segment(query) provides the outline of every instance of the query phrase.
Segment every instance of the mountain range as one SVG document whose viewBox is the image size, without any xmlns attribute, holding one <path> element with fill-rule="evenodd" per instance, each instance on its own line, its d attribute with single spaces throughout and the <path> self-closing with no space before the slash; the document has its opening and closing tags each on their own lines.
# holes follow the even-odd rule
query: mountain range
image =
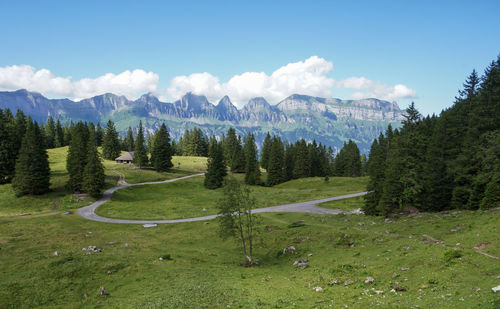
<svg viewBox="0 0 500 309">
<path fill-rule="evenodd" d="M 10 92 L 0 92 L 0 109 L 10 108 L 14 113 L 18 108 L 38 122 L 45 122 L 50 115 L 63 121 L 86 121 L 104 124 L 110 119 L 114 121 L 118 130 L 124 133 L 129 126 L 137 127 L 140 119 L 148 131 L 158 129 L 162 122 L 166 123 L 173 138 L 177 138 L 182 135 L 185 129 L 199 127 L 208 135 L 221 136 L 230 127 L 234 127 L 241 136 L 251 131 L 260 145 L 267 132 L 278 135 L 290 142 L 303 138 L 309 141 L 315 140 L 332 147 L 337 152 L 342 146 L 344 141 L 352 139 L 357 143 L 362 153 L 367 153 L 373 140 L 391 124 L 395 127 L 399 127 L 402 119 L 402 112 L 396 103 L 373 98 L 358 100 L 344 100 L 333 98 L 324 98 L 295 94 L 291 95 L 274 106 L 261 97 L 252 98 L 241 110 L 235 107 L 228 96 L 223 97 L 216 105 L 209 102 L 205 96 L 188 93 L 174 103 L 162 102 L 149 92 L 136 100 L 130 100 L 125 97 L 109 93 L 78 101 L 67 99 L 49 99 L 38 93 L 22 89 Z"/>
</svg>

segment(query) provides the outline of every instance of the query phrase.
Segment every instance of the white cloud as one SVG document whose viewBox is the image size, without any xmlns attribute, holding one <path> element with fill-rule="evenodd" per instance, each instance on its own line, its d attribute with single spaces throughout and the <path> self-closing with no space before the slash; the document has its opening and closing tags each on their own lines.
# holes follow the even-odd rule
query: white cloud
<svg viewBox="0 0 500 309">
<path fill-rule="evenodd" d="M 417 96 L 416 91 L 404 85 L 400 84 L 392 86 L 376 81 L 370 80 L 364 77 L 352 77 L 337 82 L 335 86 L 350 89 L 359 90 L 350 95 L 354 99 L 371 98 L 375 98 L 392 101 L 396 101 L 400 99 L 413 98 Z"/>
<path fill-rule="evenodd" d="M 109 92 L 119 95 L 124 95 L 130 98 L 133 98 L 145 92 L 156 92 L 159 80 L 159 76 L 155 73 L 142 70 L 125 71 L 119 74 L 108 73 L 93 79 L 91 78 L 84 78 L 73 82 L 71 77 L 62 77 L 54 76 L 48 69 L 41 69 L 37 71 L 34 67 L 27 65 L 0 67 L 0 90 L 15 90 L 23 88 L 32 91 L 40 92 L 45 95 L 50 95 L 73 98 L 86 98 Z"/>
<path fill-rule="evenodd" d="M 196 73 L 186 76 L 178 76 L 172 79 L 170 86 L 167 90 L 167 94 L 175 99 L 179 98 L 187 92 L 191 91 L 196 94 L 205 95 L 210 101 L 215 102 L 225 95 L 228 95 L 235 104 L 240 107 L 247 103 L 250 99 L 258 96 L 262 96 L 272 104 L 276 103 L 288 96 L 295 93 L 317 96 L 322 96 L 326 97 L 331 96 L 331 88 L 334 86 L 335 80 L 327 76 L 333 69 L 332 63 L 316 56 L 313 56 L 303 61 L 288 64 L 278 69 L 269 75 L 263 72 L 246 72 L 242 74 L 233 76 L 228 82 L 221 83 L 219 78 L 208 73 Z"/>
<path fill-rule="evenodd" d="M 362 77 L 351 77 L 340 81 L 336 81 L 328 75 L 333 71 L 333 63 L 317 56 L 313 56 L 305 60 L 288 64 L 277 69 L 269 75 L 263 72 L 247 72 L 231 77 L 227 82 L 221 82 L 219 78 L 207 72 L 174 77 L 166 91 L 158 89 L 159 78 L 158 74 L 138 69 L 132 71 L 128 70 L 118 74 L 108 73 L 96 78 L 85 78 L 73 81 L 71 77 L 63 77 L 55 76 L 50 70 L 44 69 L 37 70 L 33 67 L 28 65 L 17 65 L 0 67 L 0 90 L 15 90 L 23 88 L 32 91 L 39 92 L 47 96 L 66 97 L 74 99 L 86 98 L 110 92 L 119 95 L 124 95 L 131 99 L 135 98 L 144 93 L 149 92 L 166 94 L 170 98 L 177 99 L 189 91 L 201 95 L 205 95 L 210 101 L 215 103 L 226 94 L 237 106 L 242 107 L 252 98 L 262 96 L 273 105 L 288 96 L 295 93 L 323 97 L 331 97 L 333 87 L 355 90 L 350 97 L 356 99 L 372 97 L 391 101 L 416 97 L 416 91 L 401 84 L 392 86 Z M 161 96 L 162 101 L 167 99 Z"/>
</svg>

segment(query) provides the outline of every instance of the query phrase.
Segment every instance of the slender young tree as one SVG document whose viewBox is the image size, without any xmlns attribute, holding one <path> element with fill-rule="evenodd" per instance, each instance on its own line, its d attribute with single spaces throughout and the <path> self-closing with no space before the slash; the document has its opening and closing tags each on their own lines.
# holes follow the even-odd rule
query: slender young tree
<svg viewBox="0 0 500 309">
<path fill-rule="evenodd" d="M 248 133 L 245 142 L 244 149 L 246 161 L 245 170 L 245 183 L 249 185 L 254 185 L 260 183 L 260 171 L 259 164 L 257 158 L 257 152 L 254 135 L 252 133 Z"/>
<path fill-rule="evenodd" d="M 143 130 L 142 121 L 140 121 L 138 133 L 135 141 L 134 156 L 134 163 L 140 168 L 144 167 L 148 165 L 148 159 L 147 152 L 145 146 L 145 142 Z"/>
<path fill-rule="evenodd" d="M 107 126 L 105 134 L 103 140 L 103 150 L 102 150 L 104 159 L 113 160 L 120 155 L 120 143 L 117 132 L 114 126 L 114 123 L 109 119 Z"/>
<path fill-rule="evenodd" d="M 159 131 L 155 134 L 154 141 L 151 153 L 151 164 L 153 168 L 157 171 L 163 172 L 168 170 L 173 167 L 172 161 L 172 151 L 170 143 L 170 139 L 168 131 L 166 125 L 163 123 Z"/>
<path fill-rule="evenodd" d="M 93 130 L 90 130 L 89 135 L 87 146 L 87 162 L 84 168 L 83 176 L 83 180 L 82 187 L 84 191 L 88 193 L 93 197 L 97 198 L 101 196 L 105 183 L 104 167 L 103 167 L 100 155 L 97 149 L 95 138 L 95 134 Z"/>
<path fill-rule="evenodd" d="M 48 158 L 43 139 L 41 135 L 40 129 L 37 124 L 29 121 L 27 126 L 25 135 L 23 139 L 21 148 L 16 163 L 15 175 L 12 184 L 16 196 L 20 196 L 28 194 L 33 195 L 39 195 L 48 192 L 50 187 L 50 170 Z"/>
<path fill-rule="evenodd" d="M 249 188 L 241 186 L 238 181 L 230 176 L 225 182 L 223 196 L 217 204 L 218 209 L 219 231 L 219 235 L 224 239 L 233 237 L 239 240 L 244 255 L 247 260 L 248 266 L 256 263 L 253 255 L 253 248 L 258 234 L 256 229 L 259 219 L 252 211 L 255 206 L 255 200 L 251 195 Z"/>
</svg>

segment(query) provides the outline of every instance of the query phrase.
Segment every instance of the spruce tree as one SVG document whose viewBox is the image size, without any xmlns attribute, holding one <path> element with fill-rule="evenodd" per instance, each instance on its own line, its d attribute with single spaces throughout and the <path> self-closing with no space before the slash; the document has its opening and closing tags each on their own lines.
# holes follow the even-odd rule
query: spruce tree
<svg viewBox="0 0 500 309">
<path fill-rule="evenodd" d="M 46 152 L 41 135 L 40 129 L 37 124 L 29 121 L 27 125 L 26 131 L 16 163 L 15 175 L 12 182 L 12 186 L 16 196 L 20 196 L 28 194 L 33 195 L 38 195 L 43 194 L 49 191 L 50 183 L 50 171 L 47 152 Z"/>
<path fill-rule="evenodd" d="M 207 165 L 207 172 L 205 173 L 204 186 L 209 189 L 213 189 L 220 188 L 223 184 L 224 176 L 226 176 L 226 169 L 224 161 L 223 150 L 221 143 L 217 142 L 214 136 L 210 140 L 209 149 L 209 153 Z"/>
<path fill-rule="evenodd" d="M 271 144 L 271 137 L 269 133 L 270 132 L 268 132 L 263 142 L 262 147 L 260 158 L 260 161 L 261 167 L 267 170 L 268 168 L 268 163 L 270 154 Z"/>
<path fill-rule="evenodd" d="M 67 185 L 70 190 L 74 192 L 81 192 L 83 183 L 85 166 L 87 165 L 88 153 L 88 138 L 89 134 L 88 129 L 82 122 L 78 122 L 75 126 L 72 131 L 72 135 L 71 140 L 68 151 L 66 166 L 69 175 L 69 179 Z"/>
<path fill-rule="evenodd" d="M 293 172 L 293 178 L 302 178 L 309 177 L 310 170 L 309 153 L 307 145 L 304 139 L 302 139 L 296 143 L 296 155 L 294 167 Z"/>
<path fill-rule="evenodd" d="M 260 184 L 260 171 L 259 164 L 257 158 L 257 152 L 254 135 L 249 132 L 245 140 L 244 150 L 245 156 L 245 183 L 251 185 Z"/>
<path fill-rule="evenodd" d="M 173 167 L 172 161 L 172 151 L 170 143 L 170 139 L 168 131 L 165 124 L 163 123 L 159 131 L 155 135 L 151 153 L 151 164 L 153 168 L 157 171 L 162 172 L 167 171 Z"/>
<path fill-rule="evenodd" d="M 143 129 L 142 125 L 142 121 L 140 121 L 138 133 L 135 141 L 134 156 L 134 164 L 136 164 L 139 168 L 146 167 L 148 164 L 148 159 L 147 152 L 145 148 L 145 143 Z"/>
<path fill-rule="evenodd" d="M 105 134 L 103 140 L 102 150 L 104 159 L 113 160 L 119 156 L 120 156 L 120 143 L 117 132 L 114 126 L 114 123 L 109 119 L 107 126 Z"/>
<path fill-rule="evenodd" d="M 88 193 L 93 197 L 97 198 L 100 197 L 105 184 L 105 179 L 104 168 L 101 159 L 100 155 L 97 149 L 94 130 L 90 130 L 88 139 L 87 148 L 87 162 L 84 168 L 83 176 L 83 180 L 82 187 L 84 191 Z"/>
<path fill-rule="evenodd" d="M 9 136 L 7 127 L 7 123 L 5 119 L 3 110 L 0 108 L 0 184 L 8 183 L 8 179 L 11 172 L 10 171 L 9 162 L 11 154 L 9 149 L 11 148 L 10 142 L 12 143 Z"/>
<path fill-rule="evenodd" d="M 271 141 L 271 146 L 269 154 L 268 162 L 267 177 L 267 186 L 273 186 L 283 182 L 284 180 L 285 172 L 283 168 L 284 160 L 284 154 L 283 145 L 279 137 L 273 137 Z"/>
<path fill-rule="evenodd" d="M 61 124 L 59 118 L 56 123 L 56 127 L 55 142 L 55 147 L 61 147 L 65 146 L 64 137 L 64 132 Z"/>
<path fill-rule="evenodd" d="M 102 143 L 104 135 L 105 134 L 103 129 L 100 124 L 100 122 L 98 122 L 96 128 L 95 138 L 96 142 L 96 146 L 100 147 L 101 145 L 102 147 Z"/>
<path fill-rule="evenodd" d="M 130 126 L 128 129 L 127 135 L 124 142 L 125 142 L 125 150 L 129 152 L 130 152 L 135 150 L 135 143 L 132 129 Z"/>
<path fill-rule="evenodd" d="M 53 117 L 49 117 L 45 126 L 46 138 L 46 144 L 47 148 L 55 148 L 56 146 L 56 126 Z"/>
</svg>

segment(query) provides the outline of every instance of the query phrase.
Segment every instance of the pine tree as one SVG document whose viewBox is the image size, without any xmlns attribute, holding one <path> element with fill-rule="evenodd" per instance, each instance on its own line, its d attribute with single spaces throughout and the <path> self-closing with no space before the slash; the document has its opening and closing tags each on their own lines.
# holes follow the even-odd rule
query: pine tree
<svg viewBox="0 0 500 309">
<path fill-rule="evenodd" d="M 90 130 L 88 139 L 87 148 L 87 162 L 84 168 L 83 176 L 83 180 L 82 187 L 84 191 L 88 193 L 93 197 L 97 198 L 100 197 L 105 184 L 105 180 L 104 167 L 103 167 L 100 155 L 97 149 L 94 130 Z"/>
<path fill-rule="evenodd" d="M 104 135 L 105 134 L 103 129 L 100 124 L 100 122 L 98 122 L 96 128 L 95 138 L 96 140 L 96 144 L 98 147 L 102 146 L 103 139 Z"/>
<path fill-rule="evenodd" d="M 260 163 L 262 167 L 263 168 L 267 170 L 268 168 L 268 163 L 270 154 L 271 144 L 271 137 L 269 133 L 270 132 L 268 132 L 263 142 L 261 154 L 260 159 Z"/>
<path fill-rule="evenodd" d="M 4 114 L 3 110 L 0 108 L 0 184 L 7 183 L 10 173 L 10 169 L 9 162 L 11 154 L 10 151 L 11 146 L 10 144 L 14 141 L 11 141 L 8 133 L 7 124 Z"/>
<path fill-rule="evenodd" d="M 20 196 L 28 194 L 35 195 L 43 194 L 49 191 L 50 185 L 50 171 L 47 152 L 45 150 L 39 126 L 35 123 L 29 121 L 27 125 L 26 132 L 22 142 L 22 145 L 16 162 L 15 175 L 12 182 L 12 186 L 15 192 L 16 196 Z"/>
<path fill-rule="evenodd" d="M 500 207 L 500 173 L 496 173 L 492 178 L 485 188 L 484 198 L 481 200 L 480 207 L 482 210 L 487 209 Z"/>
<path fill-rule="evenodd" d="M 114 124 L 110 119 L 107 124 L 106 132 L 103 139 L 103 148 L 102 150 L 104 159 L 113 160 L 120 155 L 120 142 L 118 138 L 118 134 L 114 126 Z"/>
<path fill-rule="evenodd" d="M 134 156 L 134 164 L 136 164 L 139 168 L 146 167 L 148 164 L 148 159 L 147 152 L 145 148 L 145 143 L 143 129 L 142 125 L 142 121 L 140 121 L 139 128 L 139 130 L 135 141 Z"/>
<path fill-rule="evenodd" d="M 125 150 L 129 152 L 134 151 L 135 147 L 135 143 L 132 129 L 130 126 L 128 129 L 127 135 L 124 142 L 125 142 Z"/>
<path fill-rule="evenodd" d="M 279 137 L 273 137 L 271 141 L 271 146 L 269 154 L 268 162 L 267 177 L 267 186 L 273 186 L 283 182 L 285 173 L 283 168 L 284 160 L 284 154 L 283 145 Z"/>
<path fill-rule="evenodd" d="M 284 162 L 284 181 L 288 181 L 292 179 L 293 177 L 294 164 L 295 156 L 295 148 L 291 145 L 287 143 L 285 147 Z"/>
<path fill-rule="evenodd" d="M 257 158 L 257 152 L 254 135 L 249 132 L 245 140 L 244 150 L 245 156 L 245 183 L 249 185 L 255 185 L 260 183 L 260 171 L 259 164 Z"/>
<path fill-rule="evenodd" d="M 56 146 L 56 126 L 53 117 L 49 117 L 45 126 L 46 136 L 46 144 L 47 148 L 55 148 Z"/>
<path fill-rule="evenodd" d="M 224 161 L 223 150 L 221 143 L 217 142 L 214 136 L 210 140 L 208 161 L 207 166 L 207 172 L 205 173 L 204 186 L 209 189 L 213 189 L 220 188 L 223 184 L 224 176 L 226 176 L 226 169 Z"/>
<path fill-rule="evenodd" d="M 231 169 L 231 171 L 237 173 L 241 173 L 245 171 L 245 159 L 242 146 L 240 137 L 236 135 L 235 129 L 231 128 L 228 131 L 227 136 L 224 136 L 223 140 L 224 154 L 227 163 Z"/>
<path fill-rule="evenodd" d="M 56 123 L 56 127 L 55 142 L 55 146 L 57 147 L 61 147 L 65 146 L 64 137 L 64 132 L 61 124 L 59 118 Z"/>
<path fill-rule="evenodd" d="M 296 155 L 293 173 L 294 178 L 302 178 L 309 177 L 310 170 L 309 153 L 307 145 L 304 139 L 302 139 L 296 143 Z"/>
<path fill-rule="evenodd" d="M 81 192 L 84 178 L 84 169 L 87 164 L 88 154 L 88 138 L 89 134 L 88 129 L 82 122 L 78 122 L 75 126 L 72 131 L 72 135 L 71 140 L 68 151 L 66 166 L 69 175 L 69 179 L 67 184 L 68 188 L 74 192 Z"/>
<path fill-rule="evenodd" d="M 170 139 L 168 131 L 165 124 L 163 123 L 159 131 L 155 134 L 153 146 L 151 154 L 151 164 L 153 168 L 157 171 L 162 172 L 167 171 L 173 167 L 172 160 L 172 151 L 170 143 Z"/>
</svg>

